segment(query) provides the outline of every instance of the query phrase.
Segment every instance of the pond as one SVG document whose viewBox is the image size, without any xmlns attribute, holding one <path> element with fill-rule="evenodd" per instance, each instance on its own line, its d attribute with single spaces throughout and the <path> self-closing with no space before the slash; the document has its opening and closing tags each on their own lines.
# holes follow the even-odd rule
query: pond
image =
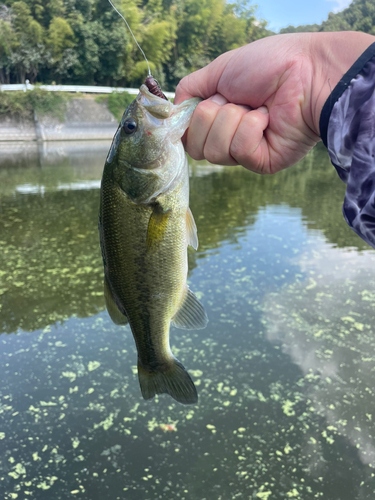
<svg viewBox="0 0 375 500">
<path fill-rule="evenodd" d="M 165 394 L 149 402 L 142 399 L 136 373 L 136 350 L 129 327 L 114 326 L 105 310 L 102 280 L 103 275 L 97 228 L 100 178 L 109 143 L 52 143 L 36 146 L 5 145 L 0 153 L 0 448 L 0 497 L 5 499 L 170 500 L 286 499 L 373 500 L 375 487 L 375 338 L 373 332 L 375 297 L 375 252 L 346 226 L 341 210 L 345 190 L 321 145 L 297 166 L 270 177 L 257 176 L 240 167 L 223 167 L 191 162 L 191 207 L 198 229 L 199 251 L 189 251 L 189 284 L 206 308 L 210 323 L 204 331 L 171 330 L 172 350 L 191 373 L 199 393 L 198 405 L 182 406 Z"/>
</svg>

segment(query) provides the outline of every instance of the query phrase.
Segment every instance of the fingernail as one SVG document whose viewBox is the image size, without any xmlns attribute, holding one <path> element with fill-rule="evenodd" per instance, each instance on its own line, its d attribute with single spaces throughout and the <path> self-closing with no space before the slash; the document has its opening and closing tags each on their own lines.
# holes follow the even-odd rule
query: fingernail
<svg viewBox="0 0 375 500">
<path fill-rule="evenodd" d="M 207 100 L 210 100 L 220 105 L 221 106 L 227 103 L 228 103 L 228 101 L 225 97 L 218 93 L 214 95 L 208 98 L 210 99 Z"/>
<path fill-rule="evenodd" d="M 266 106 L 262 106 L 257 109 L 257 110 L 264 114 L 268 114 L 268 112 L 269 112 L 267 107 Z"/>
</svg>

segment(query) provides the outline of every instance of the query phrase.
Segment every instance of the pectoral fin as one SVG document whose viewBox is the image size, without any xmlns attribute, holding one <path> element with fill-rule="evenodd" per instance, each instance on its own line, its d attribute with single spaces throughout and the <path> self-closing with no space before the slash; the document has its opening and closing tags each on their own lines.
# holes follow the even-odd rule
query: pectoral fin
<svg viewBox="0 0 375 500">
<path fill-rule="evenodd" d="M 190 209 L 191 208 L 188 208 L 186 216 L 186 220 L 187 238 L 188 245 L 192 246 L 196 251 L 198 247 L 197 229 L 193 215 Z"/>
<path fill-rule="evenodd" d="M 156 249 L 163 239 L 167 228 L 168 221 L 171 211 L 170 209 L 163 213 L 162 209 L 158 206 L 155 206 L 150 218 L 148 226 L 147 235 L 147 247 L 150 251 Z"/>
<path fill-rule="evenodd" d="M 198 329 L 202 329 L 206 327 L 208 320 L 206 313 L 203 306 L 199 301 L 193 292 L 186 286 L 186 291 L 181 307 L 172 319 L 173 324 L 178 328 L 191 330 Z"/>
<path fill-rule="evenodd" d="M 104 292 L 106 307 L 109 314 L 113 322 L 117 325 L 125 325 L 129 322 L 126 316 L 120 312 L 113 298 L 108 282 L 106 276 L 104 279 Z"/>
</svg>

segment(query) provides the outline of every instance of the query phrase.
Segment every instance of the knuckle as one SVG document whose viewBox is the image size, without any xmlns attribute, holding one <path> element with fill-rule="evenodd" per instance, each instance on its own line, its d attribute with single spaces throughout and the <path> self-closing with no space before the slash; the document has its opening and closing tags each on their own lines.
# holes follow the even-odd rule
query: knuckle
<svg viewBox="0 0 375 500">
<path fill-rule="evenodd" d="M 200 121 L 201 122 L 211 122 L 216 115 L 217 111 L 217 106 L 219 106 L 211 101 L 205 100 L 198 104 L 198 105 L 194 113 L 196 119 Z"/>
<path fill-rule="evenodd" d="M 204 149 L 204 156 L 210 163 L 217 164 L 221 164 L 223 156 L 217 148 L 206 145 Z"/>
<path fill-rule="evenodd" d="M 196 161 L 200 161 L 205 159 L 204 155 L 197 153 L 193 153 L 195 154 L 189 154 L 189 155 L 192 159 Z"/>
<path fill-rule="evenodd" d="M 219 111 L 219 114 L 225 115 L 231 117 L 229 116 L 234 116 L 238 115 L 239 111 L 239 107 L 237 105 L 230 103 L 226 103 L 228 104 L 223 105 Z"/>
<path fill-rule="evenodd" d="M 242 162 L 244 161 L 246 156 L 246 152 L 244 149 L 243 145 L 237 136 L 235 135 L 232 140 L 229 148 L 229 152 L 232 157 L 236 159 L 239 163 L 243 164 Z"/>
<path fill-rule="evenodd" d="M 204 158 L 204 157 L 203 153 L 196 148 L 192 147 L 188 144 L 187 143 L 186 150 L 187 154 L 193 159 L 197 161 L 203 160 Z"/>
<path fill-rule="evenodd" d="M 225 164 L 228 157 L 229 159 L 229 154 L 228 150 L 226 150 L 225 146 L 225 142 L 208 137 L 208 139 L 204 145 L 203 152 L 205 158 L 210 162 L 216 164 Z"/>
<path fill-rule="evenodd" d="M 248 112 L 244 118 L 246 123 L 246 126 L 253 128 L 257 126 L 259 124 L 259 120 L 258 116 L 254 113 L 252 112 Z"/>
</svg>

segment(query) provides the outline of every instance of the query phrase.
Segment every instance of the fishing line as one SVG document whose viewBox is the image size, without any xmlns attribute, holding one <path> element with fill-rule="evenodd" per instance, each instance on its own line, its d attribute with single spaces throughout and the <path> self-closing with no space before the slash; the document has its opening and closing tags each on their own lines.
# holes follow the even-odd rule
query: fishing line
<svg viewBox="0 0 375 500">
<path fill-rule="evenodd" d="M 137 46 L 141 52 L 147 64 L 148 69 L 148 73 L 150 77 L 152 76 L 148 60 L 147 59 L 144 52 L 137 41 L 128 23 L 125 18 L 117 9 L 114 5 L 111 0 L 108 0 L 112 7 L 117 13 L 124 21 L 132 36 Z"/>
</svg>

